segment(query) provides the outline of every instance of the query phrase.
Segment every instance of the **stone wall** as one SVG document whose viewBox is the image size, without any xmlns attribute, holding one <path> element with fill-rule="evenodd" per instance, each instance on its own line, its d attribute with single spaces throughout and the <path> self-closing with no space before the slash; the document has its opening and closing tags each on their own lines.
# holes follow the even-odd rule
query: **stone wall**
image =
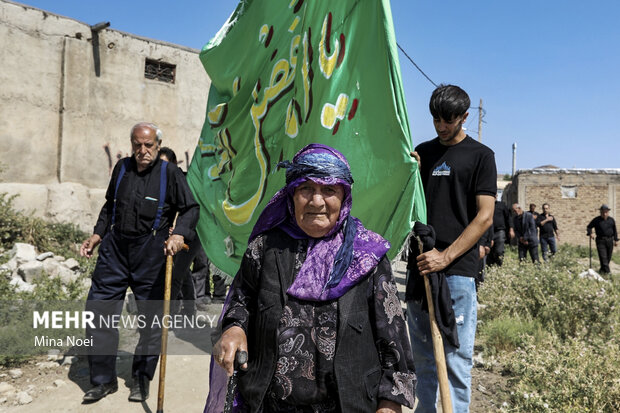
<svg viewBox="0 0 620 413">
<path fill-rule="evenodd" d="M 0 140 L 4 155 L 0 162 L 0 191 L 20 195 L 14 205 L 44 217 L 65 220 L 70 219 L 90 231 L 103 200 L 103 195 L 113 166 L 119 158 L 130 154 L 129 132 L 132 125 L 143 120 L 156 123 L 164 133 L 163 144 L 175 150 L 184 170 L 190 162 L 204 121 L 207 96 L 210 83 L 198 57 L 199 51 L 110 29 L 93 33 L 88 24 L 16 3 L 0 0 L 0 61 L 4 62 L 0 76 Z M 145 78 L 145 59 L 176 65 L 174 83 L 169 83 Z"/>
<path fill-rule="evenodd" d="M 587 225 L 591 219 L 598 215 L 601 204 L 607 204 L 611 208 L 610 215 L 618 218 L 615 214 L 619 211 L 620 189 L 620 169 L 535 169 L 518 171 L 511 184 L 506 190 L 504 198 L 508 206 L 517 201 L 526 211 L 531 203 L 536 203 L 538 212 L 542 212 L 542 203 L 550 203 L 551 213 L 556 218 L 560 234 L 560 243 L 568 243 L 576 245 L 588 245 L 588 239 L 585 235 Z"/>
</svg>

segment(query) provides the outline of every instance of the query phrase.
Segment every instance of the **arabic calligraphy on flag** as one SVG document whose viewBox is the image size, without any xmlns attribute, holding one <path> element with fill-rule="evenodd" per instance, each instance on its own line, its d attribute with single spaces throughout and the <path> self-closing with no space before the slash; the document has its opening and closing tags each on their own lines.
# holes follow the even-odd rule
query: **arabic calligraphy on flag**
<svg viewBox="0 0 620 413">
<path fill-rule="evenodd" d="M 302 0 L 282 1 L 249 0 L 241 2 L 223 27 L 203 49 L 200 58 L 211 80 L 205 123 L 188 174 L 188 181 L 202 209 L 197 231 L 207 254 L 214 264 L 230 274 L 235 273 L 256 219 L 273 194 L 284 185 L 284 172 L 275 170 L 279 161 L 291 158 L 301 147 L 314 142 L 327 144 L 341 151 L 349 160 L 354 178 L 352 214 L 360 218 L 366 227 L 381 234 L 392 243 L 391 258 L 396 254 L 416 220 L 425 221 L 425 204 L 417 166 L 409 154 L 412 147 L 389 4 L 387 0 L 344 0 L 325 2 Z"/>
</svg>

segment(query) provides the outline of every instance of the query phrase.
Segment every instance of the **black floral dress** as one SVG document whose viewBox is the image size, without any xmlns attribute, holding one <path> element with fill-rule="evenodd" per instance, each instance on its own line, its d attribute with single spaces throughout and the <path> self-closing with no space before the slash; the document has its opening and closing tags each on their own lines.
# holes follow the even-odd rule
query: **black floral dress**
<svg viewBox="0 0 620 413">
<path fill-rule="evenodd" d="M 334 361 L 338 324 L 338 301 L 312 302 L 289 297 L 278 326 L 277 367 L 268 389 L 263 405 L 263 412 L 312 413 L 326 413 L 339 412 L 338 391 L 335 380 Z M 373 323 L 377 349 L 383 370 L 378 398 L 392 401 L 412 408 L 414 403 L 415 374 L 408 367 L 413 365 L 406 325 L 389 261 L 384 257 L 370 275 L 372 279 L 368 293 L 371 308 L 369 316 Z M 236 325 L 246 329 L 249 318 L 249 312 L 246 305 L 250 300 L 241 288 L 232 290 L 231 302 L 225 316 L 228 323 L 224 328 Z M 264 240 L 260 236 L 251 242 L 245 256 L 254 260 L 255 270 L 259 272 Z M 307 242 L 299 241 L 293 270 L 297 274 L 303 263 L 306 255 Z"/>
</svg>

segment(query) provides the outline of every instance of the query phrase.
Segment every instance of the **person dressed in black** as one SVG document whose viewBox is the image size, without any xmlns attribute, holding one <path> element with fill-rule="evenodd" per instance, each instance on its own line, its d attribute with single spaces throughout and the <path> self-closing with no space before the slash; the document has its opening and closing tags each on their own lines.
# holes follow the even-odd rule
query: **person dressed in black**
<svg viewBox="0 0 620 413">
<path fill-rule="evenodd" d="M 539 237 L 544 262 L 547 261 L 549 257 L 549 252 L 552 257 L 557 251 L 557 243 L 559 240 L 559 231 L 555 217 L 550 212 L 550 207 L 548 203 L 544 203 L 542 206 L 543 212 L 536 220 L 536 225 L 540 228 Z"/>
<path fill-rule="evenodd" d="M 591 230 L 594 229 L 596 234 L 596 245 L 600 263 L 600 274 L 609 274 L 610 272 L 609 262 L 610 262 L 614 246 L 617 246 L 619 240 L 616 225 L 614 219 L 609 216 L 610 208 L 604 203 L 600 208 L 600 215 L 592 220 L 587 227 L 587 235 L 594 240 L 595 237 Z"/>
<path fill-rule="evenodd" d="M 415 275 L 415 268 L 423 276 L 433 273 L 443 273 L 449 288 L 449 302 L 458 321 L 456 325 L 458 344 L 445 342 L 446 361 L 454 412 L 468 412 L 471 396 L 471 372 L 477 320 L 477 310 L 476 279 L 480 270 L 479 240 L 492 224 L 494 209 L 494 200 L 497 190 L 497 174 L 494 154 L 491 149 L 468 136 L 463 128 L 469 114 L 470 98 L 464 90 L 454 85 L 440 85 L 432 93 L 429 105 L 437 137 L 418 145 L 413 155 L 417 155 L 426 200 L 428 225 L 434 228 L 436 239 L 434 247 L 418 256 L 409 256 L 408 270 L 409 274 L 406 295 L 409 330 L 418 381 L 416 392 L 419 402 L 417 411 L 434 412 L 437 401 L 438 385 L 428 312 L 422 298 L 423 283 L 413 284 L 422 277 Z"/>
<path fill-rule="evenodd" d="M 518 253 L 520 261 L 525 261 L 528 250 L 533 263 L 539 263 L 538 242 L 537 230 L 535 220 L 531 212 L 524 211 L 518 203 L 512 204 L 512 209 L 515 215 L 514 218 L 514 228 L 515 236 L 518 240 Z"/>
<path fill-rule="evenodd" d="M 505 203 L 496 199 L 495 204 L 493 220 L 493 242 L 489 253 L 487 257 L 487 265 L 493 265 L 502 266 L 505 249 L 505 242 L 514 236 L 514 231 L 509 209 Z"/>
<path fill-rule="evenodd" d="M 488 261 L 489 256 L 494 244 L 494 228 L 492 224 L 485 232 L 480 239 L 478 245 L 480 264 L 480 269 L 479 273 L 476 277 L 476 289 L 478 289 L 481 283 L 484 282 L 486 272 L 486 268 Z"/>
<path fill-rule="evenodd" d="M 537 204 L 531 203 L 529 205 L 529 211 L 530 213 L 533 217 L 535 221 L 538 219 L 539 214 L 536 210 L 536 205 Z"/>
<path fill-rule="evenodd" d="M 96 247 L 100 245 L 98 258 L 92 277 L 92 284 L 87 298 L 86 309 L 95 313 L 95 320 L 121 314 L 127 288 L 131 287 L 140 311 L 144 312 L 147 303 L 163 299 L 166 255 L 174 255 L 192 238 L 200 209 L 194 199 L 181 170 L 174 164 L 161 160 L 158 154 L 161 145 L 162 133 L 154 124 L 143 122 L 135 125 L 130 134 L 133 156 L 119 160 L 114 169 L 106 194 L 106 201 L 102 208 L 92 236 L 84 241 L 80 249 L 80 255 L 91 258 Z M 94 402 L 117 390 L 116 359 L 119 337 L 118 329 L 111 325 L 95 324 L 95 328 L 87 327 L 86 334 L 93 337 L 93 345 L 89 354 L 90 380 L 93 386 L 84 396 L 84 402 Z M 132 376 L 134 380 L 129 397 L 129 401 L 145 401 L 149 393 L 149 383 L 153 377 L 159 356 L 160 329 L 153 329 L 151 323 L 154 312 L 147 312 L 144 328 L 139 328 L 140 336 L 133 359 Z M 174 230 L 169 235 L 169 230 L 178 211 L 178 216 Z"/>
<path fill-rule="evenodd" d="M 202 250 L 202 263 L 207 265 L 206 277 L 201 281 L 199 277 L 193 272 L 194 279 L 196 286 L 197 299 L 200 303 L 207 304 L 222 304 L 225 299 L 227 287 L 226 281 L 229 276 L 213 264 Z M 211 292 L 211 280 L 213 284 L 213 289 Z M 196 266 L 196 260 L 194 264 Z"/>
<path fill-rule="evenodd" d="M 182 251 L 176 256 L 173 271 L 173 280 L 171 296 L 176 301 L 172 303 L 173 313 L 182 313 L 189 316 L 195 314 L 196 309 L 207 310 L 206 304 L 216 303 L 220 304 L 224 302 L 226 291 L 226 274 L 213 265 L 207 257 L 199 238 L 195 236 L 193 241 L 189 243 L 187 251 Z M 175 153 L 171 148 L 163 147 L 159 150 L 161 159 L 177 164 L 177 158 Z M 210 277 L 213 281 L 213 298 L 210 292 Z"/>
</svg>

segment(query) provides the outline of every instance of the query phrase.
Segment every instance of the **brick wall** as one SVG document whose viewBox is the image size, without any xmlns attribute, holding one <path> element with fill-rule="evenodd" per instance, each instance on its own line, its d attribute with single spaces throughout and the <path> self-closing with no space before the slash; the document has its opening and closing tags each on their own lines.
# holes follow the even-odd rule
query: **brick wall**
<svg viewBox="0 0 620 413">
<path fill-rule="evenodd" d="M 588 239 L 585 235 L 587 225 L 594 217 L 599 215 L 599 209 L 602 203 L 608 204 L 611 209 L 610 214 L 618 220 L 616 216 L 620 211 L 620 169 L 591 170 L 577 169 L 537 169 L 532 170 L 519 171 L 515 176 L 503 199 L 509 205 L 516 201 L 527 211 L 530 203 L 535 203 L 537 212 L 542 213 L 542 203 L 549 203 L 552 215 L 556 218 L 560 235 L 560 243 L 568 243 L 576 245 L 588 245 Z M 575 192 L 575 197 L 567 197 L 567 190 L 572 188 Z"/>
<path fill-rule="evenodd" d="M 531 185 L 526 188 L 526 201 L 522 206 L 526 211 L 530 203 L 535 203 L 537 212 L 542 213 L 542 204 L 546 202 L 550 205 L 551 213 L 555 218 L 560 232 L 560 243 L 567 243 L 587 246 L 586 227 L 590 220 L 599 214 L 598 209 L 607 197 L 609 186 L 584 184 L 577 186 L 577 198 L 562 198 L 561 185 L 555 185 Z"/>
</svg>

